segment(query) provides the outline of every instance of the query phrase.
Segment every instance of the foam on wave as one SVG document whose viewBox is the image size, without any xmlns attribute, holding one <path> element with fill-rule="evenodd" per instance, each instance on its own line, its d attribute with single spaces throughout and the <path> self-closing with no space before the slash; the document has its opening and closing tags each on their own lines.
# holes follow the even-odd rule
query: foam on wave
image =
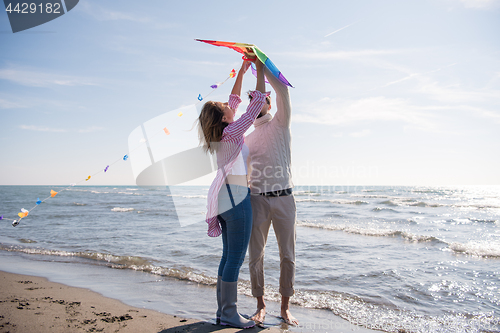
<svg viewBox="0 0 500 333">
<path fill-rule="evenodd" d="M 116 212 L 128 212 L 136 210 L 133 208 L 128 208 L 116 207 L 114 208 L 112 208 L 111 211 Z"/>
<path fill-rule="evenodd" d="M 451 314 L 432 316 L 423 316 L 407 310 L 376 303 L 354 295 L 332 291 L 296 290 L 295 295 L 291 300 L 293 304 L 307 308 L 324 309 L 330 310 L 336 315 L 354 324 L 377 330 L 382 330 L 388 332 L 409 332 L 422 333 L 433 332 L 454 333 L 469 332 L 463 328 L 473 325 L 486 331 L 492 328 L 498 328 L 498 321 L 495 317 L 494 313 L 478 315 L 470 314 Z M 197 272 L 189 267 L 163 267 L 155 265 L 148 259 L 134 256 L 120 256 L 111 254 L 90 252 L 74 252 L 17 246 L 0 244 L 0 250 L 21 252 L 31 254 L 70 257 L 78 257 L 90 259 L 116 269 L 129 269 L 193 282 L 215 287 L 217 281 L 216 277 Z M 266 286 L 266 299 L 280 303 L 281 297 L 277 286 Z M 240 279 L 238 283 L 238 293 L 252 297 L 250 281 Z"/>
<path fill-rule="evenodd" d="M 321 229 L 339 231 L 366 236 L 387 237 L 392 237 L 399 236 L 407 240 L 414 242 L 432 242 L 430 241 L 442 242 L 441 240 L 433 236 L 423 235 L 417 235 L 409 232 L 389 229 L 370 228 L 366 228 L 358 226 L 339 224 L 322 224 L 307 222 L 300 222 L 296 225 L 300 226 Z"/>
</svg>

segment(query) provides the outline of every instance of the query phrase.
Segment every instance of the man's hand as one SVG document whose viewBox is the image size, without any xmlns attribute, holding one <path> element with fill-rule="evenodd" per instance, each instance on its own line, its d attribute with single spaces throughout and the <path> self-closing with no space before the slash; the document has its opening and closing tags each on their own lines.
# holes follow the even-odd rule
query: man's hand
<svg viewBox="0 0 500 333">
<path fill-rule="evenodd" d="M 256 67 L 257 71 L 257 81 L 256 90 L 261 91 L 259 92 L 265 93 L 265 88 L 264 69 L 264 65 L 258 58 L 255 62 Z"/>
</svg>

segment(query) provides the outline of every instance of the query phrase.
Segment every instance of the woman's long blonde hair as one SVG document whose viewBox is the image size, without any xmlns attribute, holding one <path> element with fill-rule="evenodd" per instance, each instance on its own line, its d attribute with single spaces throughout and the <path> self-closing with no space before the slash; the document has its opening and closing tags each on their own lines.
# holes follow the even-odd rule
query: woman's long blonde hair
<svg viewBox="0 0 500 333">
<path fill-rule="evenodd" d="M 217 103 L 212 101 L 208 101 L 203 105 L 198 121 L 199 119 L 199 139 L 200 143 L 203 147 L 203 149 L 207 152 L 213 153 L 217 151 L 218 144 L 221 140 L 224 129 L 228 124 L 222 121 L 224 115 L 223 110 Z"/>
</svg>

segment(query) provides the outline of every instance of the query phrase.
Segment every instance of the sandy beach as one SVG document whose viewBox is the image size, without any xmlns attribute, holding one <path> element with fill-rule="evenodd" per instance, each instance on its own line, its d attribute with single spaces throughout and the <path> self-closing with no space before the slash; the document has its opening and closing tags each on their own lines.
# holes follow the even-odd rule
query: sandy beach
<svg viewBox="0 0 500 333">
<path fill-rule="evenodd" d="M 151 310 L 131 307 L 117 300 L 108 298 L 87 289 L 77 288 L 51 282 L 44 278 L 31 276 L 7 273 L 0 271 L 0 332 L 21 333 L 35 332 L 39 333 L 50 332 L 191 332 L 201 333 L 219 331 L 230 333 L 242 330 L 226 327 L 192 319 L 187 319 L 165 314 Z M 249 332 L 256 332 L 264 329 L 256 327 L 245 331 Z M 264 330 L 279 332 L 277 327 Z"/>
</svg>

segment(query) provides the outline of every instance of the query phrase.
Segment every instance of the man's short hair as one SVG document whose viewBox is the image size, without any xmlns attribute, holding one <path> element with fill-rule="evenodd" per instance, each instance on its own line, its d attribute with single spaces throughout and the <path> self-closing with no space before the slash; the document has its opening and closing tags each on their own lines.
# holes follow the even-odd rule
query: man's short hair
<svg viewBox="0 0 500 333">
<path fill-rule="evenodd" d="M 271 104 L 271 100 L 270 95 L 266 95 L 266 101 L 269 106 Z M 253 97 L 252 97 L 250 93 L 252 92 L 250 91 L 248 92 L 247 93 L 248 97 L 250 101 L 251 101 Z"/>
</svg>

